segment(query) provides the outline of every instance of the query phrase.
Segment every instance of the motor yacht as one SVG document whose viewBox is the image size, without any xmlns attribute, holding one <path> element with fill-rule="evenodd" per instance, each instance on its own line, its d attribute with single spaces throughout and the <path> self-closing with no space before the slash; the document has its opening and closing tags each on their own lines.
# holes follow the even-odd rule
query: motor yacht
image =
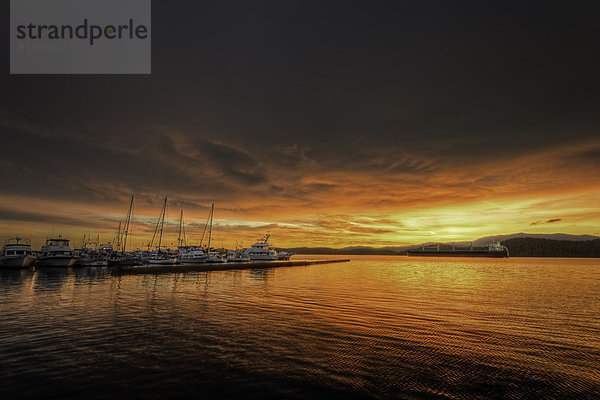
<svg viewBox="0 0 600 400">
<path fill-rule="evenodd" d="M 244 250 L 245 253 L 247 254 L 251 261 L 271 261 L 279 259 L 275 250 L 274 246 L 268 243 L 269 237 L 270 239 L 270 234 L 268 234 L 257 242 L 251 245 L 251 247 Z"/>
<path fill-rule="evenodd" d="M 19 238 L 14 238 L 7 241 L 0 254 L 0 268 L 12 268 L 16 269 L 29 267 L 35 260 L 30 244 L 30 240 Z"/>
<path fill-rule="evenodd" d="M 69 246 L 69 240 L 61 237 L 63 236 L 58 236 L 58 238 L 48 239 L 45 244 L 41 249 L 41 254 L 38 260 L 38 267 L 71 267 L 77 260 L 77 258 Z"/>
</svg>

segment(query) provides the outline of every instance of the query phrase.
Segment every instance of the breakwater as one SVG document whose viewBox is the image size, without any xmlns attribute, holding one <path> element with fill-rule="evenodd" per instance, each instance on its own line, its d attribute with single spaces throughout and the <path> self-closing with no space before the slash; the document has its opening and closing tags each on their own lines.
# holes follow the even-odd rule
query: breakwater
<svg viewBox="0 0 600 400">
<path fill-rule="evenodd" d="M 171 273 L 190 272 L 194 271 L 198 272 L 230 270 L 249 269 L 256 269 L 301 266 L 306 266 L 310 265 L 349 262 L 351 259 L 335 259 L 331 260 L 301 261 L 277 261 L 257 262 L 205 264 L 185 265 L 142 266 L 136 267 L 119 267 L 113 268 L 112 273 L 122 275 L 149 274 L 160 274 Z"/>
</svg>

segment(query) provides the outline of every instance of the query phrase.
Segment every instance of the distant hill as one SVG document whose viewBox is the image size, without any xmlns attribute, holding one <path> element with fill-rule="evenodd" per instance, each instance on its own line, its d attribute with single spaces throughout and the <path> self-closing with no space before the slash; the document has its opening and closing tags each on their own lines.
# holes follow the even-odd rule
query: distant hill
<svg viewBox="0 0 600 400">
<path fill-rule="evenodd" d="M 516 233 L 515 234 L 488 236 L 477 239 L 472 242 L 474 247 L 481 247 L 497 241 L 504 243 L 508 241 L 515 251 L 508 246 L 511 256 L 546 256 L 546 254 L 559 254 L 554 250 L 550 250 L 553 244 L 557 245 L 556 249 L 562 249 L 560 255 L 547 255 L 557 257 L 600 257 L 593 255 L 563 255 L 568 254 L 592 254 L 594 250 L 580 250 L 588 248 L 585 246 L 599 247 L 600 237 L 591 235 L 574 235 L 561 233 L 551 234 L 538 234 Z M 350 246 L 344 248 L 310 247 L 283 248 L 277 250 L 283 250 L 299 254 L 321 254 L 344 255 L 405 255 L 409 246 L 389 246 L 380 248 L 365 246 Z M 551 243 L 532 241 L 510 241 L 516 239 L 533 239 L 546 240 L 550 242 L 561 242 L 561 243 Z M 469 246 L 471 241 L 453 242 L 457 246 Z M 416 246 L 435 244 L 437 242 L 427 242 Z M 585 243 L 578 247 L 577 243 Z"/>
<path fill-rule="evenodd" d="M 493 242 L 500 241 L 500 242 L 511 239 L 518 238 L 525 238 L 546 239 L 566 241 L 586 241 L 591 240 L 600 239 L 600 237 L 591 235 L 574 235 L 561 233 L 549 234 L 529 234 L 520 232 L 514 234 L 504 235 L 488 236 L 475 240 L 473 243 L 474 246 L 483 246 Z"/>
<path fill-rule="evenodd" d="M 510 257 L 600 257 L 600 239 L 590 240 L 581 240 L 577 241 L 569 240 L 556 240 L 525 237 L 527 238 L 513 238 L 500 242 L 509 249 Z"/>
</svg>

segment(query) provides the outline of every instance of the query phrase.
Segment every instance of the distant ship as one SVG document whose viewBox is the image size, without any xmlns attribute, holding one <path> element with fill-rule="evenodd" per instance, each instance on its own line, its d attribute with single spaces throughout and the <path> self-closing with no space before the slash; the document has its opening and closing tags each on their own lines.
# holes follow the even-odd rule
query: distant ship
<svg viewBox="0 0 600 400">
<path fill-rule="evenodd" d="M 407 255 L 412 256 L 448 257 L 483 257 L 504 258 L 509 257 L 509 252 L 507 247 L 498 242 L 487 245 L 487 248 L 473 248 L 472 244 L 469 248 L 456 248 L 453 244 L 451 249 L 442 249 L 439 244 L 432 246 L 422 246 L 418 248 L 414 248 L 410 247 L 407 252 Z"/>
</svg>

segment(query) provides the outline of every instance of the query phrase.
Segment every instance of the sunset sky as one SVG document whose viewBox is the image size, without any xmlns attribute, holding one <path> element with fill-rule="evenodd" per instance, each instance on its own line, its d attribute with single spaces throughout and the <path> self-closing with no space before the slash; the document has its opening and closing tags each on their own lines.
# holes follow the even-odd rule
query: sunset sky
<svg viewBox="0 0 600 400">
<path fill-rule="evenodd" d="M 84 233 L 100 234 L 104 242 L 111 240 L 126 214 L 131 194 L 135 193 L 134 242 L 137 247 L 152 234 L 164 196 L 169 196 L 169 242 L 174 242 L 179 209 L 184 208 L 188 237 L 199 239 L 211 202 L 215 203 L 215 236 L 217 245 L 249 244 L 269 230 L 277 246 L 400 246 L 431 241 L 462 241 L 490 235 L 526 232 L 600 235 L 600 76 L 599 29 L 595 15 L 579 13 L 575 5 L 556 2 L 504 2 L 493 4 L 460 2 L 234 1 L 207 3 L 178 1 L 152 3 L 152 76 L 125 76 L 8 75 L 8 51 L 3 52 L 2 97 L 0 109 L 0 238 L 18 235 L 32 238 L 36 246 L 53 233 L 69 237 L 76 246 Z"/>
</svg>

